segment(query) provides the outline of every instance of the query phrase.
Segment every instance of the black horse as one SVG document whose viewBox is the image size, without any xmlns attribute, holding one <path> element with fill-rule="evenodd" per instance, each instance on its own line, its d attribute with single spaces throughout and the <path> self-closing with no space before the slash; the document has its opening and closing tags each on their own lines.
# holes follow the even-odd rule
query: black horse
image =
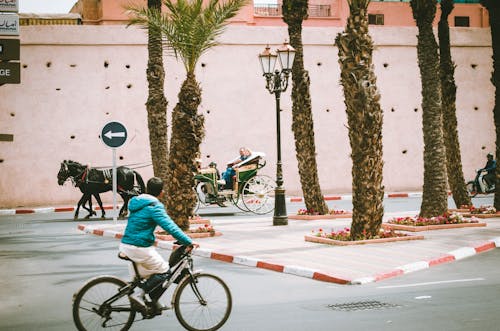
<svg viewBox="0 0 500 331">
<path fill-rule="evenodd" d="M 89 211 L 88 219 L 94 213 L 92 209 L 91 198 L 92 194 L 95 197 L 102 211 L 102 218 L 105 218 L 105 213 L 99 193 L 107 192 L 112 190 L 112 169 L 95 169 L 71 160 L 64 160 L 61 164 L 60 169 L 57 176 L 59 185 L 63 185 L 69 178 L 74 184 L 74 186 L 79 188 L 83 194 L 82 198 L 79 200 L 74 217 L 77 220 L 80 206 Z M 128 202 L 130 198 L 145 192 L 145 185 L 143 180 L 139 173 L 127 167 L 121 166 L 116 168 L 117 174 L 117 191 L 122 198 L 124 203 L 119 213 L 120 218 L 125 217 L 128 213 Z M 89 210 L 84 206 L 87 201 L 89 202 Z M 136 181 L 139 186 L 134 186 Z"/>
</svg>

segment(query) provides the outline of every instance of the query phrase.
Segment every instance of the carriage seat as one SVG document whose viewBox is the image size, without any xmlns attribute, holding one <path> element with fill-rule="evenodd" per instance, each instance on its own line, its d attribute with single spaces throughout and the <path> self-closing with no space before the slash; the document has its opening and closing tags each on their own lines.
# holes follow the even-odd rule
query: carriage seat
<svg viewBox="0 0 500 331">
<path fill-rule="evenodd" d="M 258 163 L 252 163 L 254 164 L 249 164 L 235 168 L 235 171 L 238 172 L 243 172 L 245 171 L 257 169 L 258 165 Z"/>
<path fill-rule="evenodd" d="M 202 168 L 198 171 L 202 174 L 214 174 L 216 173 L 216 169 L 212 167 L 208 167 L 206 168 Z"/>
<path fill-rule="evenodd" d="M 241 169 L 252 170 L 257 168 L 259 163 L 260 159 L 265 157 L 265 153 L 261 152 L 252 152 L 250 156 L 245 160 L 237 164 L 237 168 L 241 171 L 246 171 Z M 251 167 L 245 168 L 246 165 L 254 167 Z"/>
</svg>

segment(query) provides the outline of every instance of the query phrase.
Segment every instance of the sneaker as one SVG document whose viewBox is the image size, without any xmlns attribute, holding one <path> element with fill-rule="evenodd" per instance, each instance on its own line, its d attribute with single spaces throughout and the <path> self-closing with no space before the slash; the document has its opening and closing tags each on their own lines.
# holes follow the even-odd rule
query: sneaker
<svg viewBox="0 0 500 331">
<path fill-rule="evenodd" d="M 158 301 L 157 301 L 153 303 L 156 310 L 159 311 L 172 309 L 170 307 L 165 305 L 162 303 Z"/>
<path fill-rule="evenodd" d="M 129 294 L 129 298 L 133 303 L 142 308 L 146 308 L 146 305 L 144 301 L 144 291 L 141 289 L 136 289 L 130 296 Z"/>
</svg>

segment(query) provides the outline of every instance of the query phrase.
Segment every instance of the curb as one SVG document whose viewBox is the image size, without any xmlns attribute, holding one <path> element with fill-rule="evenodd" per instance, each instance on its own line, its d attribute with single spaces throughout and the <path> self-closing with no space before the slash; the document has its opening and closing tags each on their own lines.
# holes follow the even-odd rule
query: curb
<svg viewBox="0 0 500 331">
<path fill-rule="evenodd" d="M 462 247 L 447 253 L 439 257 L 424 261 L 419 261 L 394 268 L 394 270 L 372 276 L 373 277 L 365 277 L 352 280 L 350 284 L 357 285 L 361 285 L 386 279 L 420 270 L 427 269 L 431 267 L 445 263 L 456 261 L 481 253 L 500 247 L 500 237 L 498 237 L 486 242 L 472 247 Z"/>
<path fill-rule="evenodd" d="M 0 209 L 0 216 L 5 215 L 27 214 L 38 213 L 67 212 L 71 212 L 75 211 L 76 207 L 46 207 L 42 208 L 36 208 L 28 209 L 24 208 L 16 209 Z M 388 193 L 384 194 L 384 198 L 404 198 L 421 197 L 423 193 L 419 192 L 412 193 Z M 352 195 L 341 195 L 337 196 L 324 196 L 324 201 L 348 200 L 352 200 Z M 288 203 L 298 202 L 302 202 L 304 201 L 303 197 L 290 197 L 285 199 Z M 112 210 L 114 206 L 104 206 L 103 209 L 106 210 Z M 95 207 L 93 211 L 100 211 L 100 207 Z M 121 205 L 117 205 L 117 209 L 121 208 Z"/>
<path fill-rule="evenodd" d="M 410 193 L 386 193 L 384 194 L 384 198 L 407 198 L 422 197 L 422 192 L 412 192 Z M 345 200 L 352 200 L 352 195 L 339 195 L 337 196 L 324 196 L 324 200 L 326 201 Z M 302 202 L 304 201 L 303 197 L 291 197 L 286 199 L 287 202 Z"/>
<path fill-rule="evenodd" d="M 77 209 L 74 207 L 42 207 L 44 208 L 20 209 L 0 209 L 0 216 L 3 215 L 32 214 L 35 213 L 39 214 L 43 213 L 64 212 L 72 212 Z M 103 210 L 113 210 L 113 206 L 103 206 Z M 95 211 L 101 211 L 100 207 L 96 207 L 92 209 Z M 117 210 L 121 208 L 121 205 L 117 205 Z"/>
<path fill-rule="evenodd" d="M 419 261 L 394 268 L 394 270 L 371 276 L 353 279 L 351 280 L 337 276 L 323 273 L 317 270 L 293 265 L 281 265 L 243 256 L 236 256 L 214 252 L 210 250 L 200 248 L 194 251 L 193 255 L 224 262 L 265 269 L 269 270 L 298 276 L 320 281 L 345 285 L 361 285 L 379 281 L 432 267 L 438 265 L 459 260 L 500 247 L 500 237 L 496 237 L 484 243 L 471 247 L 463 247 L 447 253 L 439 257 L 424 261 Z M 106 237 L 111 237 L 117 239 L 121 239 L 122 235 L 121 231 L 112 230 L 118 226 L 111 226 L 107 229 L 99 229 L 98 227 L 79 224 L 77 228 L 87 234 L 91 234 Z M 156 240 L 154 245 L 160 248 L 172 250 L 174 243 L 161 240 Z"/>
<path fill-rule="evenodd" d="M 250 257 L 240 256 L 236 256 L 214 252 L 203 248 L 199 248 L 194 251 L 193 255 L 211 259 L 223 262 L 238 264 L 246 266 L 259 268 L 295 275 L 321 281 L 341 284 L 345 285 L 351 282 L 347 279 L 322 273 L 317 270 L 296 266 L 287 266 L 271 263 Z M 107 229 L 103 229 L 93 226 L 78 224 L 77 229 L 85 233 L 100 236 L 121 239 L 123 235 L 120 231 L 113 230 L 114 225 Z M 156 240 L 154 245 L 160 248 L 172 250 L 174 244 L 172 242 L 161 240 Z"/>
</svg>

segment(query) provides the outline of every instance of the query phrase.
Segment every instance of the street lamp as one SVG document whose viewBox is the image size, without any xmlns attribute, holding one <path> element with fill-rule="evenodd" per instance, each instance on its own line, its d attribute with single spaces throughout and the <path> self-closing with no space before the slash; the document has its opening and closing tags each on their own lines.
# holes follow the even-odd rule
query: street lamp
<svg viewBox="0 0 500 331">
<path fill-rule="evenodd" d="M 291 72 L 295 54 L 295 49 L 286 42 L 277 50 L 277 55 L 270 51 L 269 44 L 259 56 L 259 59 L 262 67 L 263 75 L 266 80 L 266 88 L 270 93 L 275 95 L 276 103 L 277 157 L 276 182 L 277 186 L 275 189 L 275 204 L 273 220 L 273 225 L 287 225 L 288 221 L 286 209 L 285 196 L 285 190 L 283 186 L 283 177 L 281 155 L 281 142 L 280 119 L 280 96 L 282 92 L 286 91 L 288 84 L 288 80 Z M 275 65 L 277 58 L 282 71 L 275 69 Z"/>
</svg>

